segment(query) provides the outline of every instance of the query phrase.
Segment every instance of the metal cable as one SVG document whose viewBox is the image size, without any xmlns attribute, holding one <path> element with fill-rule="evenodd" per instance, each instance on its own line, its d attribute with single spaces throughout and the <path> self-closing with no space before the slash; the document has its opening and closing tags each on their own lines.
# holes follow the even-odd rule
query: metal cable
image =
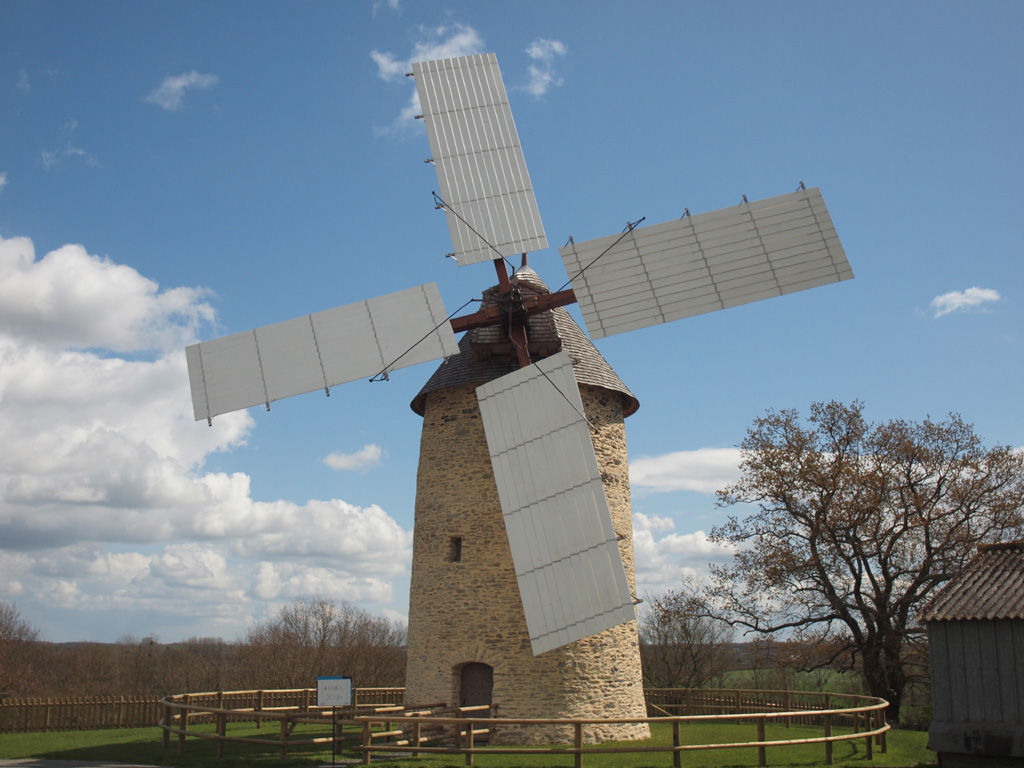
<svg viewBox="0 0 1024 768">
<path fill-rule="evenodd" d="M 453 316 L 477 299 L 470 299 L 452 313 L 451 313 L 440 323 L 436 325 L 416 342 L 388 364 L 379 372 L 369 379 L 370 382 L 388 380 L 388 374 L 391 368 L 400 360 L 446 323 L 450 321 Z"/>
<path fill-rule="evenodd" d="M 512 269 L 514 274 L 516 268 L 509 259 L 498 251 L 497 247 L 491 243 L 442 198 L 436 191 L 431 191 L 435 202 L 435 208 L 443 208 L 449 211 L 472 232 L 479 237 L 485 245 L 497 254 L 497 257 L 505 261 Z"/>
<path fill-rule="evenodd" d="M 623 240 L 627 234 L 631 232 L 641 223 L 645 221 L 646 217 L 642 217 L 634 222 L 627 222 L 626 227 L 617 239 L 611 244 L 588 264 L 571 277 L 560 287 L 556 293 L 571 285 L 572 281 L 578 278 L 588 269 L 609 252 Z"/>
</svg>

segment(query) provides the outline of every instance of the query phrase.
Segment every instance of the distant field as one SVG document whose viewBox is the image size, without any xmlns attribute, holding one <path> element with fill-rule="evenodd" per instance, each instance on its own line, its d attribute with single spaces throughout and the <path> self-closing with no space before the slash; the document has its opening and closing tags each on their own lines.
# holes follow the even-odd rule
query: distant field
<svg viewBox="0 0 1024 768">
<path fill-rule="evenodd" d="M 860 674 L 856 672 L 826 669 L 809 672 L 790 672 L 783 674 L 773 670 L 758 670 L 746 669 L 729 671 L 723 674 L 721 685 L 716 681 L 715 686 L 723 688 L 749 688 L 782 689 L 806 691 L 827 691 L 840 693 L 866 694 Z"/>
<path fill-rule="evenodd" d="M 183 755 L 178 756 L 175 739 L 168 750 L 162 749 L 161 732 L 158 728 L 132 729 L 0 735 L 0 758 L 35 758 L 93 760 L 193 767 L 220 766 L 227 768 L 322 765 L 331 761 L 330 749 L 293 750 L 283 763 L 276 749 L 262 746 L 226 743 L 224 759 L 218 761 L 214 742 L 189 738 Z M 894 730 L 888 734 L 888 753 L 880 754 L 876 748 L 874 761 L 865 759 L 863 741 L 835 744 L 834 766 L 903 768 L 936 765 L 935 755 L 926 749 L 926 732 Z M 539 768 L 573 766 L 572 754 L 529 756 L 487 755 L 486 747 L 476 752 L 476 765 L 486 768 Z M 756 749 L 752 748 L 684 752 L 683 765 L 719 768 L 757 765 Z M 754 737 L 754 725 L 684 725 L 683 742 L 689 744 L 748 740 Z M 584 766 L 642 768 L 672 766 L 671 753 L 606 754 L 585 755 Z M 771 767 L 824 765 L 824 745 L 818 744 L 768 748 L 767 761 Z M 444 755 L 386 762 L 391 765 L 463 766 L 465 761 L 462 755 Z M 819 728 L 778 726 L 767 729 L 767 739 L 820 736 Z M 229 735 L 266 737 L 274 731 L 246 724 L 230 724 Z M 646 745 L 671 744 L 671 727 L 658 725 Z M 337 756 L 339 761 L 358 759 L 356 752 L 348 748 Z M 296 734 L 325 735 L 321 727 L 306 726 L 308 731 L 296 730 Z M 373 764 L 385 762 L 376 756 Z"/>
</svg>

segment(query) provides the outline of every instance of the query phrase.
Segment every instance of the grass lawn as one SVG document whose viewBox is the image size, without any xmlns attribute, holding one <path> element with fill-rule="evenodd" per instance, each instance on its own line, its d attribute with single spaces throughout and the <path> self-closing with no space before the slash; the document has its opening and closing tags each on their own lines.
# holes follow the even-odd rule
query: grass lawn
<svg viewBox="0 0 1024 768">
<path fill-rule="evenodd" d="M 92 760 L 177 766 L 221 766 L 225 768 L 330 765 L 331 751 L 320 745 L 289 750 L 287 761 L 281 761 L 277 748 L 259 745 L 229 743 L 224 746 L 225 757 L 217 760 L 215 742 L 189 738 L 183 754 L 178 754 L 176 737 L 172 737 L 170 749 L 164 750 L 159 728 L 134 729 L 0 735 L 0 758 L 35 758 Z M 863 740 L 834 744 L 834 766 L 878 767 L 892 768 L 936 765 L 935 754 L 926 749 L 926 732 L 893 730 L 888 733 L 888 752 L 882 755 L 876 747 L 873 761 L 866 760 Z M 573 766 L 573 755 L 488 755 L 485 747 L 476 752 L 475 764 L 484 768 L 537 768 Z M 681 758 L 684 766 L 730 767 L 758 765 L 756 748 L 684 751 Z M 682 729 L 683 744 L 749 740 L 755 737 L 755 725 L 686 725 Z M 599 768 L 623 766 L 630 768 L 671 767 L 671 752 L 629 754 L 584 754 L 584 765 Z M 767 748 L 768 766 L 815 766 L 824 764 L 824 744 Z M 402 766 L 464 766 L 463 755 L 426 755 L 415 758 L 400 759 L 376 755 L 373 763 Z M 769 726 L 766 738 L 777 739 L 821 736 L 820 728 Z M 278 730 L 274 727 L 259 729 L 243 722 L 228 725 L 228 735 L 273 738 Z M 671 726 L 657 724 L 647 745 L 671 745 Z M 299 726 L 293 736 L 330 735 L 320 726 Z M 338 755 L 339 764 L 359 759 L 359 755 L 350 747 L 357 742 L 350 741 Z M 194 730 L 212 732 L 212 727 L 199 726 Z"/>
</svg>

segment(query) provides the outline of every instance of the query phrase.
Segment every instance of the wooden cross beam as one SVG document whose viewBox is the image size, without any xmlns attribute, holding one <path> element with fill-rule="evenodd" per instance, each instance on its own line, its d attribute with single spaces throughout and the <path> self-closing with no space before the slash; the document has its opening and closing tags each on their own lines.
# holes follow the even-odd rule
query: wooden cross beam
<svg viewBox="0 0 1024 768">
<path fill-rule="evenodd" d="M 549 294 L 524 296 L 514 291 L 503 259 L 495 259 L 494 263 L 498 279 L 498 291 L 504 300 L 498 305 L 483 308 L 477 312 L 450 320 L 453 332 L 458 333 L 475 328 L 493 325 L 500 325 L 508 328 L 508 335 L 517 353 L 518 362 L 520 367 L 528 366 L 531 362 L 528 347 L 528 340 L 526 326 L 529 316 L 558 307 L 564 306 L 577 302 L 573 289 L 568 289 Z M 526 266 L 526 255 L 523 253 L 523 266 Z"/>
</svg>

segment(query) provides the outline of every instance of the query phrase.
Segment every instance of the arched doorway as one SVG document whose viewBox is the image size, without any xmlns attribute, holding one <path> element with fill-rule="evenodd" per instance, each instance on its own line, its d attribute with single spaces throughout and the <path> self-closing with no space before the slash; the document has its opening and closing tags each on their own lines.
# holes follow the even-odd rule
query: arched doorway
<svg viewBox="0 0 1024 768">
<path fill-rule="evenodd" d="M 493 668 L 487 664 L 476 662 L 471 662 L 462 666 L 460 671 L 459 706 L 464 707 L 485 705 L 490 706 L 493 686 Z"/>
</svg>

